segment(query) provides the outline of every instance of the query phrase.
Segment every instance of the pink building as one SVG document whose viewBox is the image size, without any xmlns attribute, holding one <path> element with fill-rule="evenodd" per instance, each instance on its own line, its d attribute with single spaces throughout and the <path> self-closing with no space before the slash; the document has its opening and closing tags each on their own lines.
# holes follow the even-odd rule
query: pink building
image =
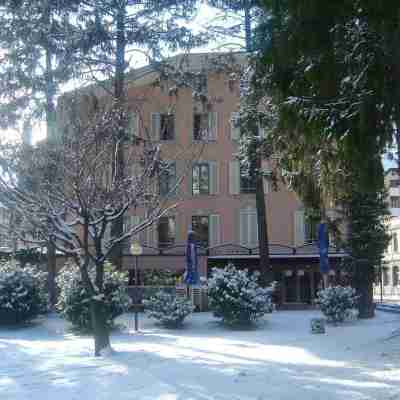
<svg viewBox="0 0 400 400">
<path fill-rule="evenodd" d="M 172 94 L 175 83 L 165 81 L 155 84 L 159 79 L 159 72 L 150 66 L 129 73 L 127 92 L 132 132 L 140 136 L 149 132 L 153 140 L 160 142 L 164 159 L 170 161 L 170 173 L 161 179 L 158 189 L 161 194 L 170 192 L 178 180 L 182 180 L 180 186 L 168 199 L 168 204 L 176 206 L 154 226 L 138 238 L 144 246 L 144 255 L 139 259 L 140 268 L 166 268 L 179 271 L 184 271 L 184 245 L 189 229 L 194 229 L 198 239 L 208 249 L 201 258 L 201 273 L 204 277 L 212 265 L 222 265 L 231 260 L 239 266 L 258 267 L 257 245 L 257 220 L 254 184 L 241 176 L 239 162 L 236 158 L 240 129 L 236 123 L 239 105 L 239 83 L 226 73 L 218 71 L 213 65 L 222 55 L 192 54 L 182 64 L 183 56 L 175 57 L 172 62 L 197 76 L 198 89 L 207 93 L 207 104 L 196 101 L 193 92 L 193 87 L 179 88 L 176 96 Z M 281 282 L 283 302 L 311 302 L 319 283 L 318 254 L 314 242 L 316 238 L 315 224 L 307 223 L 304 214 L 304 209 L 296 194 L 281 184 L 276 192 L 272 190 L 266 179 L 265 186 L 271 256 L 276 279 Z M 246 62 L 245 54 L 237 54 L 233 56 L 233 64 L 242 65 Z M 131 216 L 127 223 L 137 224 L 140 219 L 140 215 Z M 123 262 L 130 268 L 133 262 L 128 253 Z M 202 135 L 207 131 L 207 141 Z M 332 254 L 332 261 L 339 254 Z"/>
</svg>

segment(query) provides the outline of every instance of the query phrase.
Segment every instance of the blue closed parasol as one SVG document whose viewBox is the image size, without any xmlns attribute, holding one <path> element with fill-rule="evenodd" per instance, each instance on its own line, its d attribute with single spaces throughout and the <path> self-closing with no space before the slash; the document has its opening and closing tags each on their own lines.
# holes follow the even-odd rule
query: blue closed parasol
<svg viewBox="0 0 400 400">
<path fill-rule="evenodd" d="M 194 232 L 189 230 L 188 234 L 188 238 L 186 248 L 186 272 L 185 276 L 184 281 L 187 285 L 196 285 L 199 283 L 198 264 L 197 248 L 196 243 L 194 237 Z"/>
</svg>

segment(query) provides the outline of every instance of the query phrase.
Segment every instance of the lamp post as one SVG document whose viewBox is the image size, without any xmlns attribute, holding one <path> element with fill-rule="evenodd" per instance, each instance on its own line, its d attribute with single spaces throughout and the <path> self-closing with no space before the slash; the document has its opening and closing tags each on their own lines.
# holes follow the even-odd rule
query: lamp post
<svg viewBox="0 0 400 400">
<path fill-rule="evenodd" d="M 135 286 L 138 286 L 138 258 L 143 252 L 143 248 L 138 241 L 136 241 L 136 240 L 132 242 L 131 247 L 131 253 L 135 258 L 135 270 L 134 268 L 135 276 Z M 139 324 L 138 317 L 138 308 L 139 306 L 137 298 L 138 298 L 137 294 L 135 295 L 134 314 L 134 320 L 135 330 L 137 333 Z"/>
</svg>

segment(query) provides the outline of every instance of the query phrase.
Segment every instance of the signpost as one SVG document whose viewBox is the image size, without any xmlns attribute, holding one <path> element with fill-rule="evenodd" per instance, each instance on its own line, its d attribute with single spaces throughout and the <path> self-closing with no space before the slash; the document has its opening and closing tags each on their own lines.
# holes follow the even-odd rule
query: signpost
<svg viewBox="0 0 400 400">
<path fill-rule="evenodd" d="M 138 257 L 143 254 L 143 248 L 138 241 L 133 241 L 131 245 L 131 253 L 135 258 L 135 270 L 134 268 L 135 274 L 135 285 L 138 286 L 138 277 L 139 279 L 138 270 Z M 138 312 L 139 304 L 134 304 L 134 320 L 135 330 L 137 333 L 139 323 L 138 316 Z"/>
</svg>

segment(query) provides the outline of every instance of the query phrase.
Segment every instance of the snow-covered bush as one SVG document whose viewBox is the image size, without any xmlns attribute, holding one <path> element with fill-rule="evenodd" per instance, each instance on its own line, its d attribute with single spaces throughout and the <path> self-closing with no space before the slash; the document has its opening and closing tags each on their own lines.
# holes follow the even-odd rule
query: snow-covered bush
<svg viewBox="0 0 400 400">
<path fill-rule="evenodd" d="M 57 282 L 60 292 L 57 308 L 63 317 L 70 322 L 79 330 L 88 332 L 92 330 L 90 307 L 91 296 L 86 289 L 83 283 L 79 269 L 75 264 L 67 263 L 57 277 Z M 113 322 L 116 317 L 127 311 L 131 301 L 126 289 L 127 275 L 123 273 L 115 271 L 111 264 L 106 263 L 104 270 L 104 283 L 103 310 L 107 318 L 107 325 L 110 330 L 113 326 Z M 93 283 L 94 281 L 94 270 L 89 271 Z"/>
<path fill-rule="evenodd" d="M 148 317 L 158 320 L 164 326 L 172 328 L 176 328 L 181 326 L 185 318 L 193 312 L 194 308 L 192 302 L 188 299 L 176 297 L 175 295 L 161 291 L 160 291 L 148 299 L 143 301 L 145 312 Z"/>
<path fill-rule="evenodd" d="M 357 298 L 355 289 L 347 286 L 338 286 L 330 287 L 319 291 L 317 301 L 323 314 L 326 316 L 329 322 L 337 323 L 342 322 L 346 319 L 353 319 L 354 317 L 355 309 L 358 297 Z"/>
<path fill-rule="evenodd" d="M 48 300 L 46 284 L 46 274 L 35 267 L 27 265 L 23 268 L 16 261 L 12 260 L 0 264 L 0 324 L 16 324 L 26 322 L 47 311 L 48 307 Z"/>
<path fill-rule="evenodd" d="M 213 310 L 215 316 L 222 319 L 222 321 L 230 325 L 241 324 L 247 325 L 255 322 L 265 314 L 272 311 L 271 295 L 273 291 L 273 287 L 265 288 L 260 287 L 257 282 L 258 276 L 257 272 L 251 274 L 246 270 L 239 270 L 230 264 L 223 269 L 213 268 L 212 275 L 208 282 L 208 297 L 210 310 Z"/>
</svg>

